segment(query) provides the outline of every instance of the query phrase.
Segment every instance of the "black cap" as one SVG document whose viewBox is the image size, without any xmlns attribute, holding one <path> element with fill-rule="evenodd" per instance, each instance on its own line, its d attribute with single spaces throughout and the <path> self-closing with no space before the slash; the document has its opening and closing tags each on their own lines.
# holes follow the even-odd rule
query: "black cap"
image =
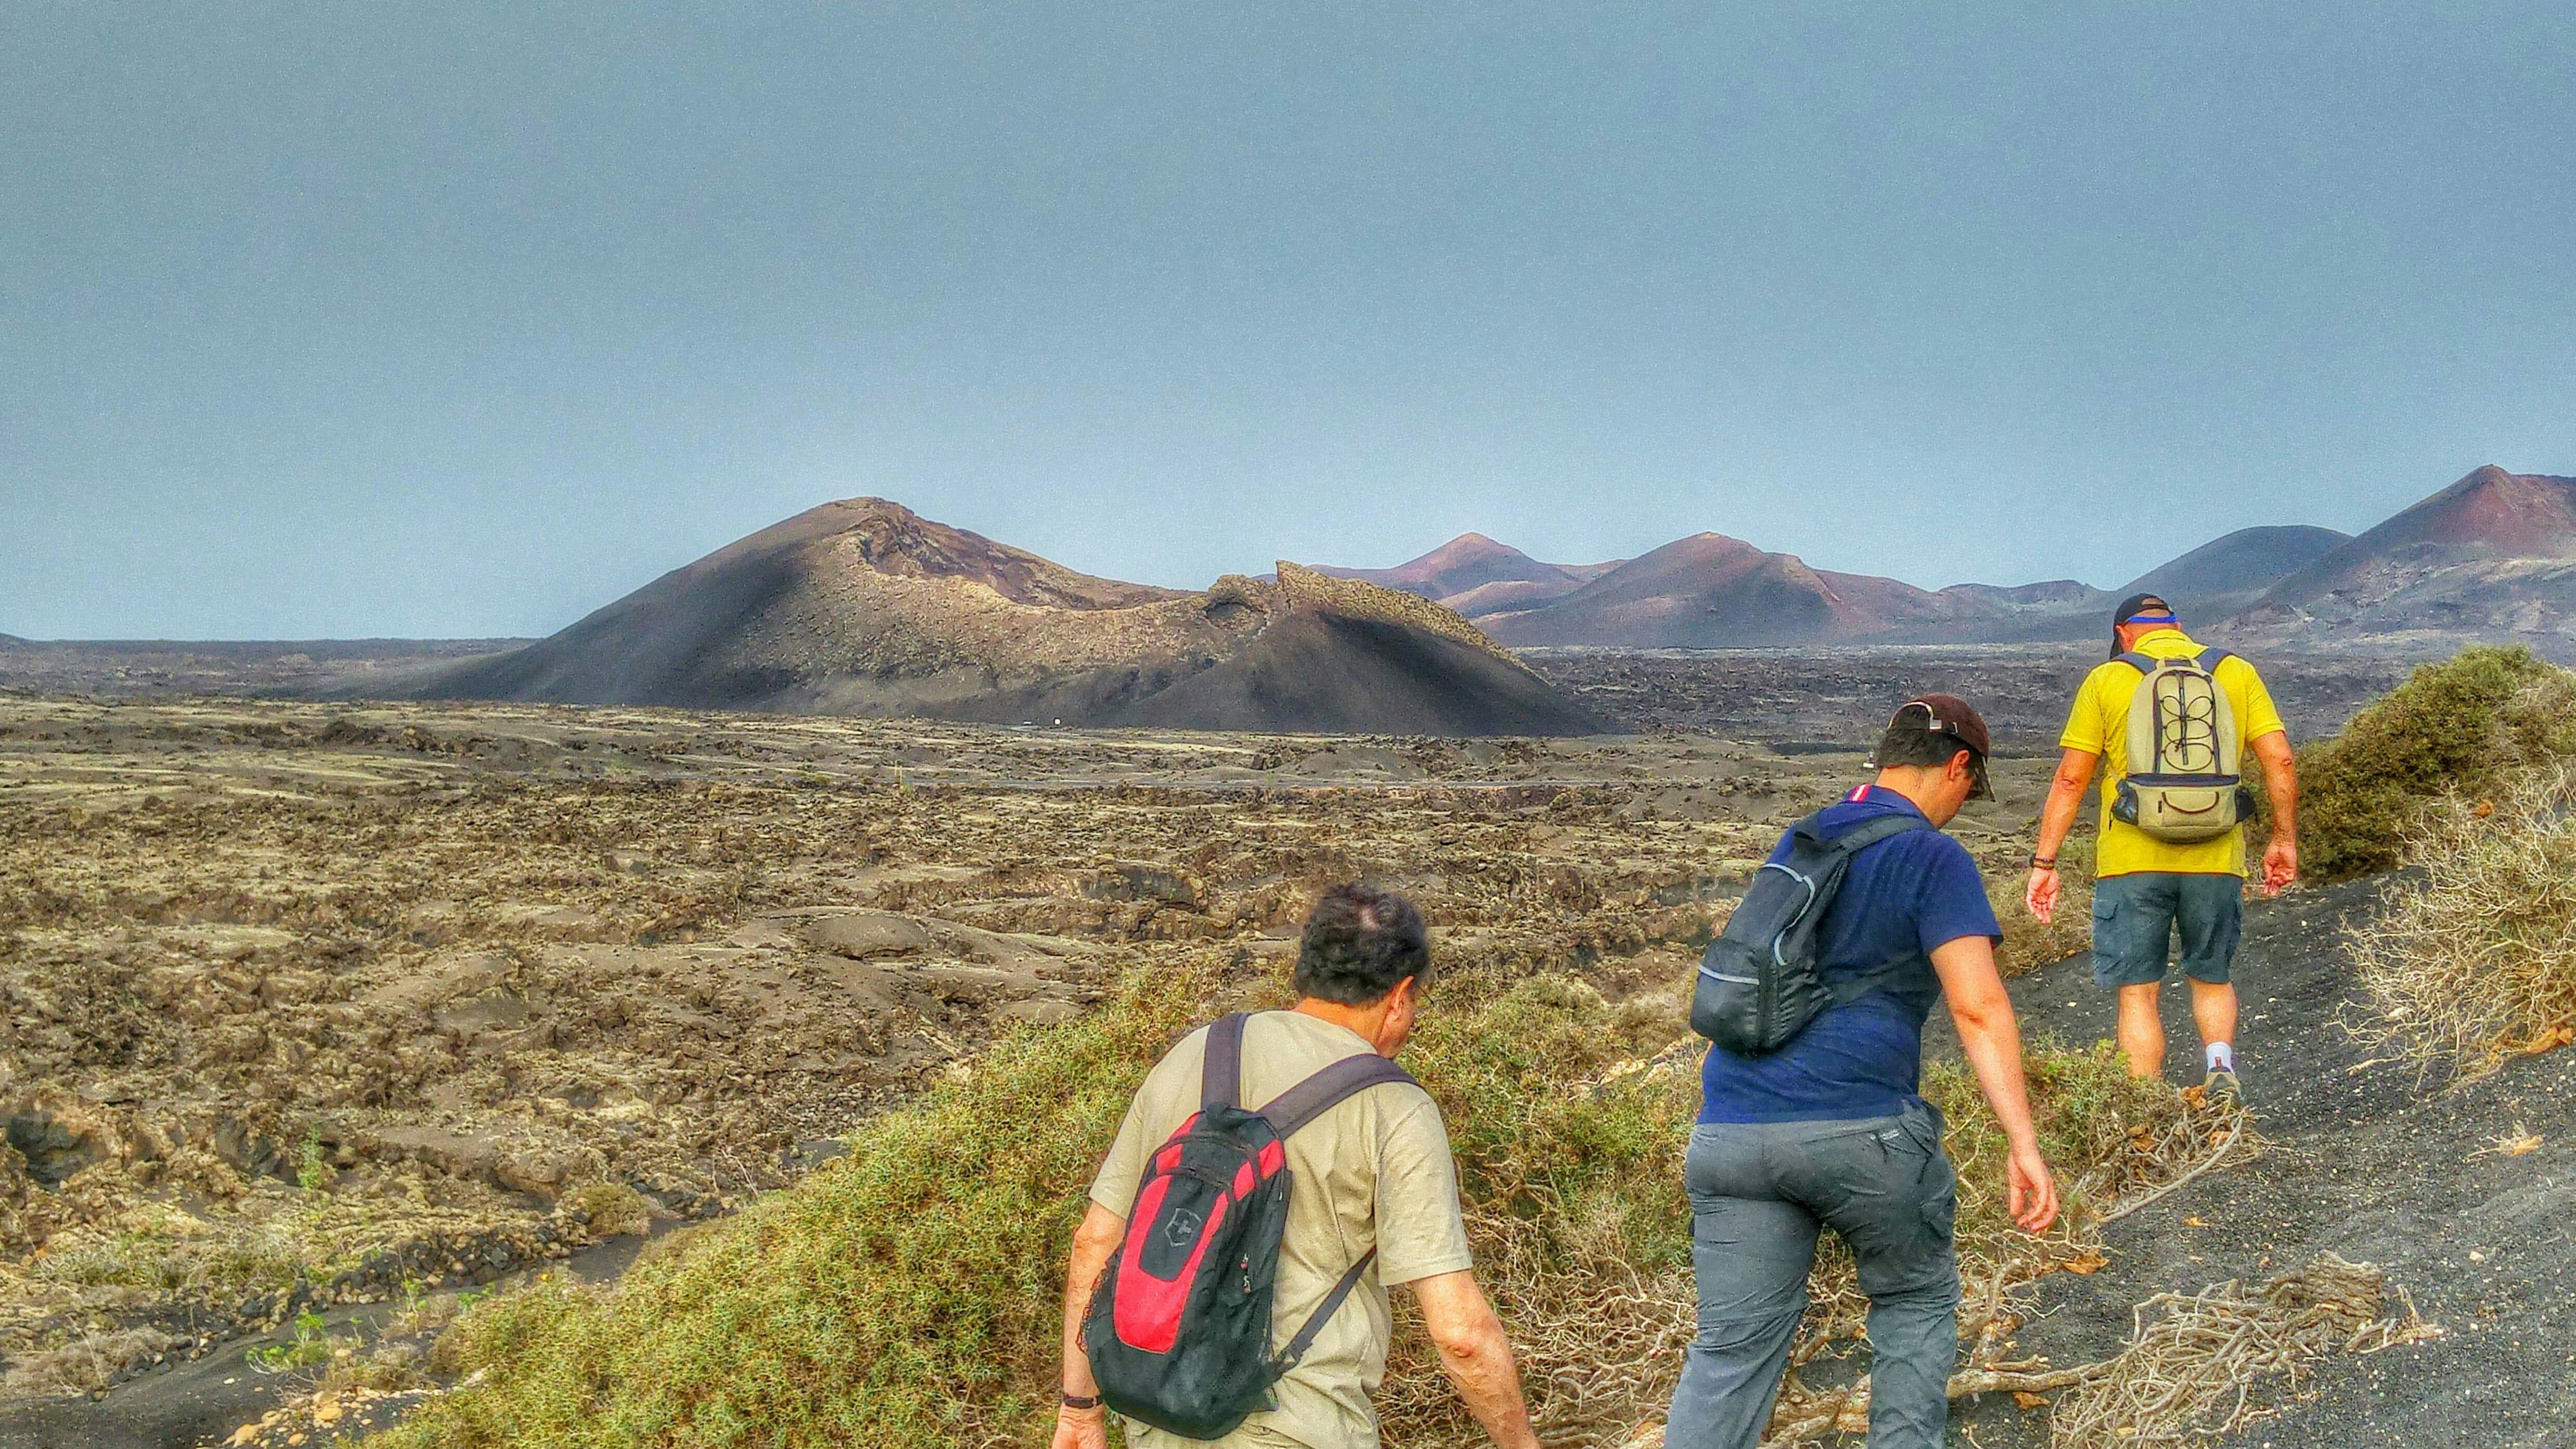
<svg viewBox="0 0 2576 1449">
<path fill-rule="evenodd" d="M 2118 636 L 2119 628 L 2139 617 L 2160 618 L 2162 622 L 2174 623 L 2178 621 L 2170 604 L 2160 596 L 2152 593 L 2139 593 L 2124 599 L 2113 611 L 2110 658 L 2117 659 L 2121 652 Z"/>
</svg>

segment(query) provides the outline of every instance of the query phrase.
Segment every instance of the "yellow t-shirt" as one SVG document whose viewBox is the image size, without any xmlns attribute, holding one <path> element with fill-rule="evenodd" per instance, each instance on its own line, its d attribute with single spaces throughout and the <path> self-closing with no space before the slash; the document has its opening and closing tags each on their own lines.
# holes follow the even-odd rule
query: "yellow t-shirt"
<svg viewBox="0 0 2576 1449">
<path fill-rule="evenodd" d="M 2141 677 L 2134 667 L 2111 660 L 2091 671 L 2080 688 L 2059 743 L 2062 747 L 2099 755 L 2102 769 L 2096 877 L 2148 872 L 2246 875 L 2246 852 L 2242 827 L 2212 840 L 2186 844 L 2166 843 L 2111 815 L 2119 781 L 2125 776 L 2128 711 Z M 2244 754 L 2250 759 L 2252 741 L 2287 729 L 2257 670 L 2244 659 L 2231 655 L 2219 663 L 2212 678 L 2229 699 Z M 2176 629 L 2159 629 L 2140 638 L 2135 651 L 2157 659 L 2189 658 L 2205 648 Z"/>
<path fill-rule="evenodd" d="M 1297 1366 L 1275 1386 L 1278 1409 L 1252 1415 L 1237 1432 L 1215 1443 L 1230 1448 L 1288 1440 L 1307 1449 L 1375 1449 L 1379 1439 L 1371 1395 L 1381 1383 L 1392 1332 L 1387 1287 L 1472 1267 L 1449 1145 L 1437 1106 L 1420 1087 L 1396 1083 L 1370 1087 L 1344 1101 L 1286 1140 L 1287 1163 L 1294 1180 L 1281 1248 L 1273 1309 L 1274 1350 L 1285 1345 L 1353 1262 L 1374 1245 L 1379 1256 Z M 1090 1199 L 1124 1218 L 1132 1207 L 1147 1159 L 1198 1106 L 1207 1032 L 1203 1027 L 1178 1043 L 1147 1076 L 1091 1189 Z M 1273 1010 L 1250 1017 L 1243 1042 L 1240 1097 L 1256 1108 L 1330 1063 L 1372 1050 L 1367 1040 L 1342 1027 L 1299 1013 Z M 1213 1449 L 1208 1445 L 1131 1423 L 1128 1442 L 1140 1449 Z"/>
</svg>

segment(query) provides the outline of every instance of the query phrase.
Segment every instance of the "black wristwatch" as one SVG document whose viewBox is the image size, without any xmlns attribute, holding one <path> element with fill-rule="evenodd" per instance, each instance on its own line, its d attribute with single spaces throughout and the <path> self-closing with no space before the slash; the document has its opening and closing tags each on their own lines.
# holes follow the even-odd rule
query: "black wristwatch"
<svg viewBox="0 0 2576 1449">
<path fill-rule="evenodd" d="M 1102 1401 L 1096 1396 L 1080 1396 L 1060 1391 L 1060 1399 L 1063 1407 L 1076 1410 L 1086 1411 L 1100 1407 Z"/>
</svg>

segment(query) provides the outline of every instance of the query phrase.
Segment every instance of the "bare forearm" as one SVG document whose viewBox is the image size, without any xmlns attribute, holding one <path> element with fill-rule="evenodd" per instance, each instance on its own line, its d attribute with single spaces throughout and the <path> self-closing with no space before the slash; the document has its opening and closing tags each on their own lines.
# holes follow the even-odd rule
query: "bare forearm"
<svg viewBox="0 0 2576 1449">
<path fill-rule="evenodd" d="M 1412 1285 L 1443 1369 L 1475 1419 L 1501 1449 L 1538 1449 L 1507 1334 L 1470 1272 L 1463 1271 L 1417 1280 Z"/>
<path fill-rule="evenodd" d="M 1097 1282 L 1115 1248 L 1122 1222 L 1094 1204 L 1074 1240 L 1069 1262 L 1063 1308 L 1062 1387 L 1067 1393 L 1086 1398 L 1096 1394 L 1098 1385 L 1081 1342 L 1081 1332 Z"/>
<path fill-rule="evenodd" d="M 1087 1281 L 1077 1286 L 1069 1280 L 1064 1307 L 1064 1329 L 1061 1382 L 1064 1393 L 1089 1398 L 1097 1393 L 1097 1385 L 1081 1343 L 1081 1330 L 1093 1285 Z"/>
<path fill-rule="evenodd" d="M 1535 1449 L 1537 1442 L 1529 1418 L 1515 1362 L 1507 1339 L 1497 1321 L 1489 1334 L 1480 1336 L 1476 1342 L 1454 1346 L 1442 1345 L 1439 1351 L 1442 1368 L 1475 1419 L 1495 1443 L 1510 1449 Z"/>
<path fill-rule="evenodd" d="M 2264 772 L 2264 782 L 2272 813 L 2272 834 L 2275 839 L 2296 840 L 2299 785 L 2296 760 L 2284 741 L 2277 749 L 2257 750 Z"/>
<path fill-rule="evenodd" d="M 2017 1022 L 2008 1012 L 1999 1018 L 1957 1021 L 1964 1053 L 1976 1075 L 1980 1088 L 2008 1139 L 2016 1147 L 2036 1149 L 2035 1128 L 2031 1114 Z"/>
<path fill-rule="evenodd" d="M 2093 776 L 2097 757 L 2078 751 L 2069 750 L 2053 776 L 2050 792 L 2043 807 L 2035 853 L 2041 859 L 2052 859 L 2071 832 L 2081 810 L 2084 794 Z"/>
<path fill-rule="evenodd" d="M 2042 860 L 2053 860 L 2071 831 L 2080 807 L 2080 792 L 2053 790 L 2044 807 L 2034 853 Z"/>
</svg>

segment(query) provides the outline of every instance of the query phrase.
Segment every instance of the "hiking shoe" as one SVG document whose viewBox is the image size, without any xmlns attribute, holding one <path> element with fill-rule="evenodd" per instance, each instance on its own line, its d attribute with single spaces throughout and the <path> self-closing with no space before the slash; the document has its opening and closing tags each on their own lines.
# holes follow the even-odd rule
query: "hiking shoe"
<svg viewBox="0 0 2576 1449">
<path fill-rule="evenodd" d="M 2226 1111 L 2241 1110 L 2244 1104 L 2238 1077 L 2231 1070 L 2212 1070 L 2207 1075 L 2202 1086 L 2202 1099 L 2208 1105 Z"/>
</svg>

